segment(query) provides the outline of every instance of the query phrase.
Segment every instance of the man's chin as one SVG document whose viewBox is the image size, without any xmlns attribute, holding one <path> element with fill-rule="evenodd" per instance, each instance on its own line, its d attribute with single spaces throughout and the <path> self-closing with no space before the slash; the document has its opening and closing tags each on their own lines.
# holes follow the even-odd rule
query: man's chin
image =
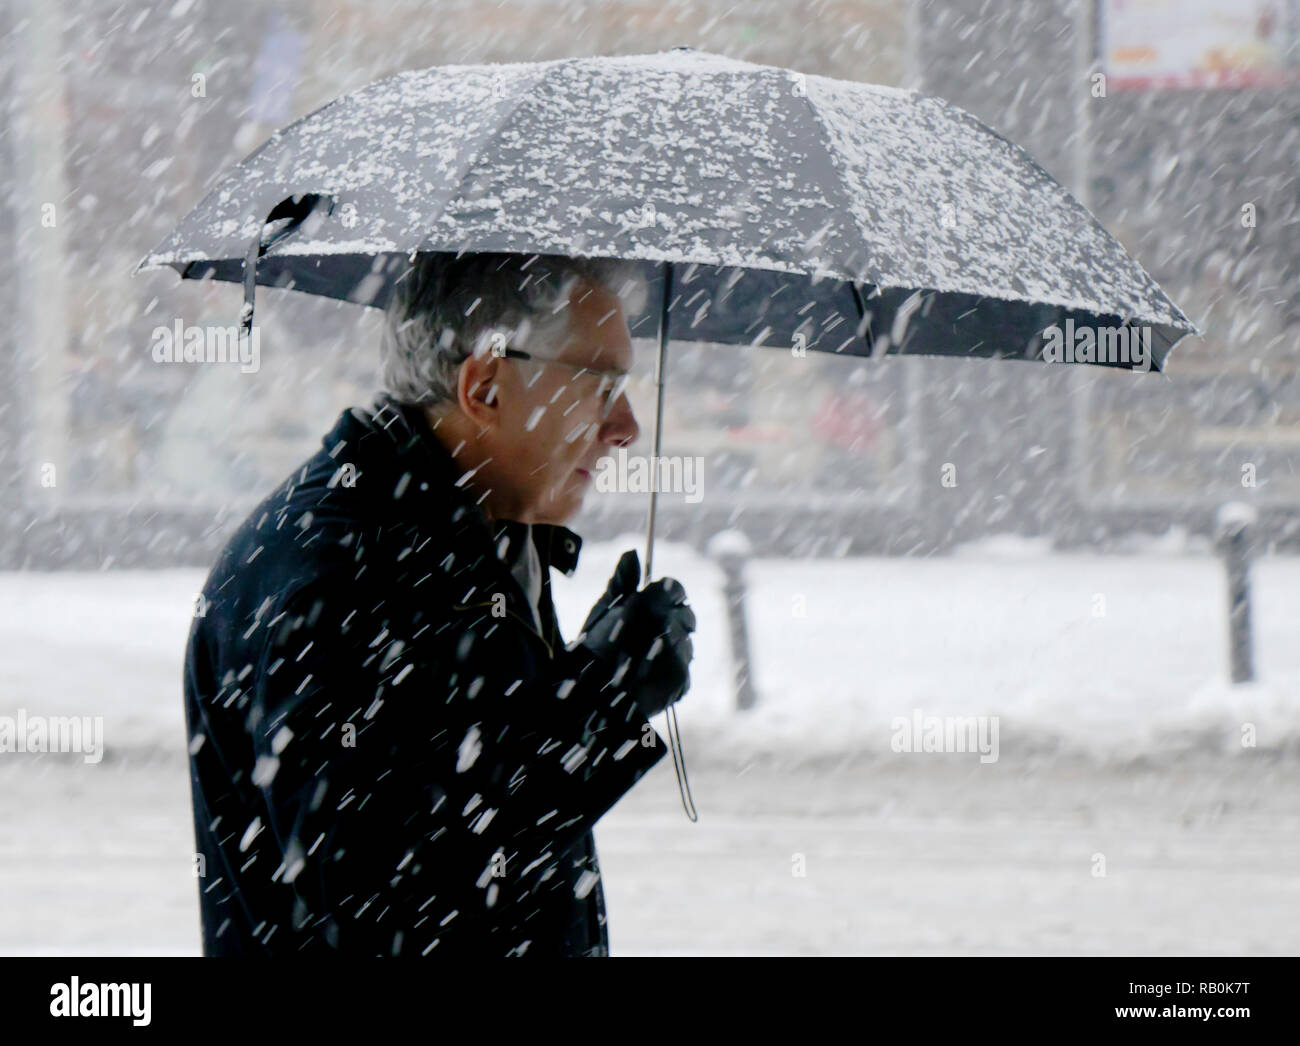
<svg viewBox="0 0 1300 1046">
<path fill-rule="evenodd" d="M 556 525 L 565 525 L 573 520 L 581 511 L 585 498 L 585 490 L 562 492 L 537 511 L 534 518 L 534 522 Z"/>
</svg>

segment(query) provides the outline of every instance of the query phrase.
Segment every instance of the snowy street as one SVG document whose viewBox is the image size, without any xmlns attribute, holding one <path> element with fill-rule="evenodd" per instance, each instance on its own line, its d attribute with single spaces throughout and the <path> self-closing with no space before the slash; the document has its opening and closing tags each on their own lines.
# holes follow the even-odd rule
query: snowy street
<svg viewBox="0 0 1300 1046">
<path fill-rule="evenodd" d="M 1300 861 L 1300 770 L 1291 762 L 1200 756 L 1157 767 L 1102 768 L 1072 760 L 1007 761 L 978 770 L 950 755 L 922 764 L 903 758 L 781 769 L 769 763 L 705 765 L 686 725 L 685 742 L 700 821 L 692 825 L 683 814 L 667 759 L 596 827 L 615 955 L 1100 954 L 1297 954 L 1300 928 L 1291 916 L 1300 901 L 1295 869 Z M 0 946 L 5 955 L 199 955 L 199 928 L 186 777 L 181 761 L 106 763 L 93 774 L 65 761 L 20 767 L 10 758 L 0 770 L 4 832 L 0 853 Z M 1107 857 L 1106 877 L 1091 875 L 1096 851 Z M 794 854 L 804 854 L 807 877 L 791 875 Z"/>
<path fill-rule="evenodd" d="M 686 820 L 668 757 L 596 826 L 614 954 L 1295 954 L 1300 948 L 1294 912 L 1300 904 L 1300 766 L 1296 743 L 1300 563 L 1262 560 L 1255 574 L 1260 684 L 1235 690 L 1224 682 L 1222 569 L 1213 558 L 1171 554 L 1118 557 L 1050 556 L 1025 547 L 989 547 L 943 560 L 764 561 L 751 566 L 748 610 L 760 706 L 743 718 L 730 709 L 725 623 L 716 567 L 680 546 L 664 545 L 656 568 L 682 581 L 699 615 L 695 679 L 678 715 L 699 823 Z M 98 765 L 74 755 L 0 755 L 0 951 L 9 954 L 198 954 L 198 918 L 179 682 L 181 654 L 201 571 L 0 575 L 0 658 L 4 713 L 104 716 L 105 755 Z M 976 753 L 892 752 L 891 719 L 926 714 L 998 716 L 1001 726 L 999 759 L 983 764 Z M 576 579 L 555 582 L 558 610 L 570 637 L 628 540 L 585 547 Z M 1258 730 L 1256 749 L 1237 742 L 1246 720 Z M 1105 615 L 1092 617 L 1095 594 L 1105 593 Z"/>
</svg>

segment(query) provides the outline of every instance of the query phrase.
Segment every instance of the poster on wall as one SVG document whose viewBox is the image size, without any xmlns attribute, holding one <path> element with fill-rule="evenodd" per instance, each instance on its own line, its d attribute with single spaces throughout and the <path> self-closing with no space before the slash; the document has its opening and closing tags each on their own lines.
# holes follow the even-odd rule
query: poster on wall
<svg viewBox="0 0 1300 1046">
<path fill-rule="evenodd" d="M 1300 83 L 1300 0 L 1099 0 L 1098 50 L 1110 90 L 1266 87 Z"/>
</svg>

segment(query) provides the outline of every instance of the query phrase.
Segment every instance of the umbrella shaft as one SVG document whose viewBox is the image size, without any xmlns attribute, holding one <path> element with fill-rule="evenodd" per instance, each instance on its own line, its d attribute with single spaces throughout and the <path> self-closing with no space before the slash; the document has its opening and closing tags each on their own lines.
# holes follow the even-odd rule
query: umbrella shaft
<svg viewBox="0 0 1300 1046">
<path fill-rule="evenodd" d="M 664 266 L 664 279 L 658 335 L 658 350 L 655 375 L 656 395 L 656 407 L 653 434 L 652 463 L 660 460 L 664 390 L 664 374 L 668 336 L 669 312 L 672 289 L 673 263 L 669 262 Z M 647 536 L 647 542 L 643 583 L 648 583 L 652 576 L 652 563 L 657 500 L 657 484 L 651 484 Z"/>
</svg>

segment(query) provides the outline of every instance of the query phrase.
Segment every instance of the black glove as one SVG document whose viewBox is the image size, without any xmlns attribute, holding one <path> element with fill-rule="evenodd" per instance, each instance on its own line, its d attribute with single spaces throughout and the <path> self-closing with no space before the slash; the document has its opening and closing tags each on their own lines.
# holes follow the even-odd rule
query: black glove
<svg viewBox="0 0 1300 1046">
<path fill-rule="evenodd" d="M 694 655 L 691 636 L 697 621 L 686 600 L 684 588 L 674 578 L 661 578 L 638 590 L 640 568 L 637 553 L 631 549 L 622 555 L 607 587 L 590 612 L 575 645 L 582 646 L 613 669 L 612 684 L 628 690 L 647 719 L 659 713 L 690 690 L 689 665 Z"/>
</svg>

